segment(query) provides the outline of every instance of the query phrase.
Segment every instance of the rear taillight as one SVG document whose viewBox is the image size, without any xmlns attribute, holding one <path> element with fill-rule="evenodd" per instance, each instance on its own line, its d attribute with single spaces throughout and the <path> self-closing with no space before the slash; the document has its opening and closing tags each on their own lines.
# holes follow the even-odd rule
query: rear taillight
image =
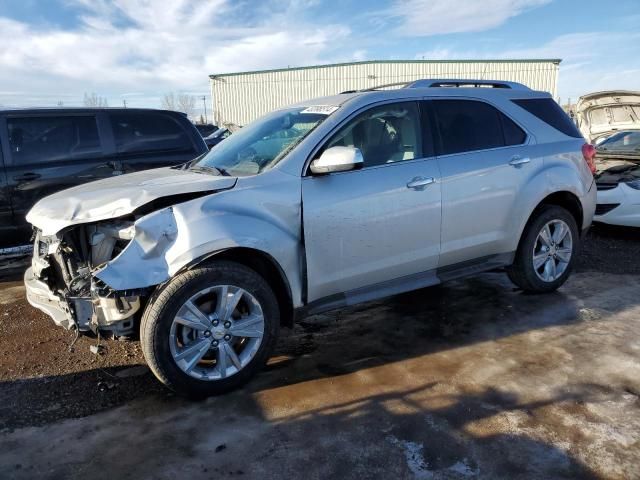
<svg viewBox="0 0 640 480">
<path fill-rule="evenodd" d="M 585 143 L 582 147 L 582 151 L 583 157 L 587 164 L 592 174 L 595 174 L 596 170 L 595 160 L 596 152 L 596 148 L 591 144 Z"/>
</svg>

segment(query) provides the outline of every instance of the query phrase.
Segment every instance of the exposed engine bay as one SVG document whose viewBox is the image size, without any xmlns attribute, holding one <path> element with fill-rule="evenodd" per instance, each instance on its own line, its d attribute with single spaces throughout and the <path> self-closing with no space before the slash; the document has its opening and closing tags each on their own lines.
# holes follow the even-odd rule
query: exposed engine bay
<svg viewBox="0 0 640 480">
<path fill-rule="evenodd" d="M 611 188 L 615 187 L 618 183 L 625 182 L 623 183 L 634 182 L 640 180 L 640 166 L 637 164 L 627 162 L 623 162 L 610 167 L 598 173 L 595 177 L 600 189 L 606 189 L 605 186 L 611 186 Z"/>
<path fill-rule="evenodd" d="M 55 321 L 66 328 L 97 332 L 98 329 L 110 332 L 117 336 L 127 335 L 131 333 L 134 327 L 134 318 L 141 308 L 141 297 L 148 293 L 148 289 L 115 291 L 94 275 L 103 266 L 122 252 L 133 238 L 135 230 L 133 218 L 129 220 L 121 219 L 95 224 L 77 225 L 52 236 L 43 236 L 39 230 L 35 231 L 32 270 L 35 279 L 46 284 L 51 292 L 66 304 L 70 310 L 65 321 Z"/>
</svg>

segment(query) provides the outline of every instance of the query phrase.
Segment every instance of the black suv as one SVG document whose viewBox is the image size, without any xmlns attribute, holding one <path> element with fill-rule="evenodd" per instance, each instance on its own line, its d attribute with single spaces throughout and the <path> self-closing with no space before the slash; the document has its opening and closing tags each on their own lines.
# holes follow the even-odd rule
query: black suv
<svg viewBox="0 0 640 480">
<path fill-rule="evenodd" d="M 0 248 L 28 244 L 32 229 L 25 219 L 25 215 L 38 200 L 52 193 L 83 183 L 135 171 L 184 163 L 206 152 L 207 148 L 201 136 L 185 115 L 171 111 L 144 109 L 84 108 L 74 109 L 63 108 L 59 109 L 36 109 L 0 110 Z"/>
</svg>

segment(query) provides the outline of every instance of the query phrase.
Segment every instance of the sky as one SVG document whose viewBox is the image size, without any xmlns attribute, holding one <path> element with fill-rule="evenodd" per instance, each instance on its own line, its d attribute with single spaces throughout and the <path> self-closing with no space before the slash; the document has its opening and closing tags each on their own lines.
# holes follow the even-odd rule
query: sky
<svg viewBox="0 0 640 480">
<path fill-rule="evenodd" d="M 108 99 L 109 106 L 160 107 L 163 94 L 174 92 L 208 97 L 208 74 L 365 60 L 561 58 L 558 95 L 563 103 L 589 92 L 608 89 L 640 89 L 640 0 L 305 0 L 0 0 L 0 106 L 82 106 L 84 94 L 94 92 Z"/>
</svg>

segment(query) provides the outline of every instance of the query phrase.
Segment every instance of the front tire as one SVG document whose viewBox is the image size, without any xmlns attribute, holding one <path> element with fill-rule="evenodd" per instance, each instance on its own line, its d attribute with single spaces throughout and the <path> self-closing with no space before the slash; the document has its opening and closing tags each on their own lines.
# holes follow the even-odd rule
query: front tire
<svg viewBox="0 0 640 480">
<path fill-rule="evenodd" d="M 227 392 L 244 384 L 262 368 L 276 344 L 279 330 L 280 314 L 276 297 L 264 279 L 253 270 L 234 262 L 217 261 L 179 274 L 161 287 L 149 301 L 141 322 L 141 342 L 145 358 L 156 377 L 168 387 L 178 393 L 193 397 L 203 397 Z"/>
<path fill-rule="evenodd" d="M 529 221 L 523 233 L 513 265 L 507 268 L 508 275 L 512 282 L 525 291 L 535 293 L 544 293 L 554 291 L 560 287 L 568 278 L 572 270 L 579 247 L 580 238 L 575 218 L 564 208 L 554 205 L 545 205 L 539 209 Z"/>
</svg>

